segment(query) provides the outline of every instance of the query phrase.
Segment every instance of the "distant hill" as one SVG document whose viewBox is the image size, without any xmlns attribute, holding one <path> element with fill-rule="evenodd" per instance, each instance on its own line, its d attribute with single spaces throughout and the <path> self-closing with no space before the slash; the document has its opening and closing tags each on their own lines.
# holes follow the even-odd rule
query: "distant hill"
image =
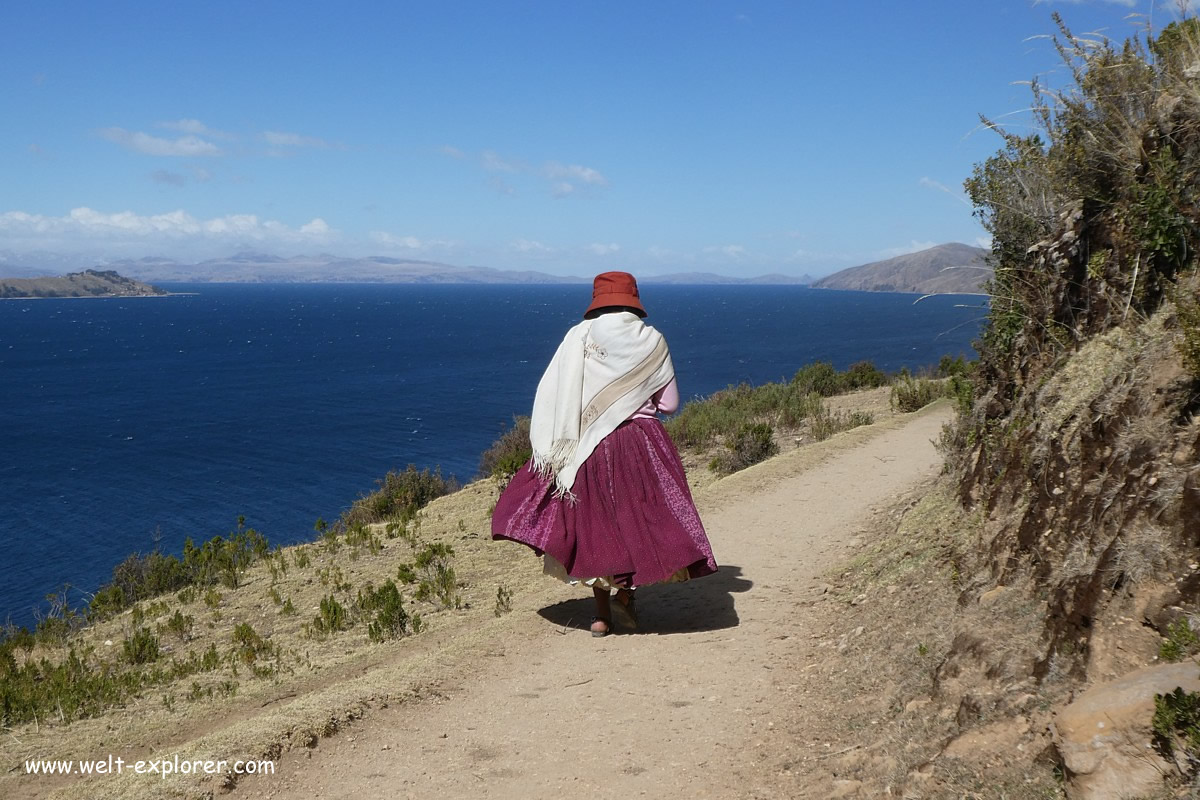
<svg viewBox="0 0 1200 800">
<path fill-rule="evenodd" d="M 164 290 L 123 276 L 114 271 L 85 270 L 60 277 L 20 278 L 0 279 L 0 299 L 28 298 L 122 297 L 160 296 L 170 294 Z"/>
<path fill-rule="evenodd" d="M 145 258 L 110 262 L 107 266 L 136 277 L 161 281 L 255 283 L 285 282 L 292 283 L 454 283 L 458 284 L 527 283 L 573 283 L 581 280 L 532 271 L 515 271 L 472 266 L 463 267 L 430 261 L 391 258 L 378 256 L 355 258 L 326 254 L 281 257 L 265 253 L 243 252 L 226 258 L 212 259 L 196 263 L 185 263 L 163 258 Z"/>
<path fill-rule="evenodd" d="M 62 274 L 70 270 L 88 266 L 113 271 L 142 281 L 216 283 L 390 283 L 413 284 L 570 284 L 591 283 L 592 275 L 564 276 L 531 270 L 498 269 L 484 266 L 459 266 L 435 261 L 393 258 L 381 256 L 349 257 L 326 253 L 282 257 L 271 253 L 246 251 L 223 257 L 194 262 L 155 256 L 108 260 L 94 254 L 65 255 L 46 252 L 21 254 L 0 249 L 0 273 L 17 278 Z M 773 274 L 744 278 L 705 272 L 688 272 L 660 275 L 637 275 L 644 284 L 706 285 L 809 285 L 813 279 L 808 274 L 801 277 Z"/>
<path fill-rule="evenodd" d="M 914 253 L 846 269 L 812 283 L 812 288 L 921 293 L 969 293 L 982 291 L 984 283 L 992 277 L 992 272 L 985 262 L 986 250 L 959 243 L 948 243 Z"/>
</svg>

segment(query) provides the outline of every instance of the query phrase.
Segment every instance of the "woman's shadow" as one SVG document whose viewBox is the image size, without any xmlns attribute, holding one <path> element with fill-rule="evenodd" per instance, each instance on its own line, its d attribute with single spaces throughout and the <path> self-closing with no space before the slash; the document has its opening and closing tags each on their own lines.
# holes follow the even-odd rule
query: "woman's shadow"
<svg viewBox="0 0 1200 800">
<path fill-rule="evenodd" d="M 645 587 L 637 591 L 639 624 L 636 633 L 661 635 L 719 630 L 734 627 L 739 623 L 733 595 L 747 591 L 753 586 L 752 581 L 741 577 L 741 567 L 722 564 L 716 574 L 680 583 Z M 594 613 L 594 600 L 588 596 L 560 602 L 539 610 L 538 614 L 556 626 L 587 629 Z M 616 626 L 617 632 L 629 632 L 618 620 Z"/>
</svg>

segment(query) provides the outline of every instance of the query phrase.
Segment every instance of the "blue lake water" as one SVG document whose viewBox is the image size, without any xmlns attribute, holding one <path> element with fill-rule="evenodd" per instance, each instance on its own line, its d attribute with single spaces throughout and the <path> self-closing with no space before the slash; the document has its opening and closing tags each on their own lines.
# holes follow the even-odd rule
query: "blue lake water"
<svg viewBox="0 0 1200 800">
<path fill-rule="evenodd" d="M 386 472 L 412 463 L 470 479 L 481 454 L 516 413 L 528 413 L 538 379 L 566 329 L 576 322 L 591 296 L 586 286 L 202 285 L 169 285 L 198 294 L 166 298 L 0 301 L 0 619 L 29 624 L 33 606 L 49 591 L 71 584 L 76 599 L 100 585 L 125 554 L 153 549 L 156 535 L 165 551 L 180 552 L 184 538 L 204 539 L 233 530 L 239 514 L 275 544 L 308 540 L 316 518 L 333 519 Z M 913 295 L 811 290 L 800 287 L 689 287 L 648 285 L 642 290 L 651 323 L 668 337 L 683 397 L 706 395 L 732 383 L 780 380 L 808 362 L 827 359 L 840 368 L 867 358 L 886 371 L 929 365 L 945 354 L 970 356 L 984 313 L 978 297 L 940 296 L 915 304 Z"/>
</svg>

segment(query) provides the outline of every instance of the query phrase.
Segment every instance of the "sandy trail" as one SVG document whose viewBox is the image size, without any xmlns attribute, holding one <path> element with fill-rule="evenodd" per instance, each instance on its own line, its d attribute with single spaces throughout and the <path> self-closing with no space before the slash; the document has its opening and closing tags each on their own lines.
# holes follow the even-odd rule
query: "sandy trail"
<svg viewBox="0 0 1200 800">
<path fill-rule="evenodd" d="M 648 588 L 639 593 L 640 633 L 596 639 L 589 637 L 590 597 L 550 581 L 532 609 L 515 609 L 529 618 L 521 633 L 490 643 L 471 664 L 447 665 L 447 677 L 432 698 L 377 710 L 355 727 L 309 751 L 292 751 L 281 758 L 276 776 L 243 780 L 235 795 L 288 798 L 522 798 L 681 796 L 722 798 L 774 796 L 772 778 L 757 768 L 759 753 L 797 747 L 772 733 L 778 705 L 806 680 L 804 664 L 795 663 L 794 637 L 808 636 L 805 599 L 813 597 L 823 572 L 849 554 L 872 507 L 887 503 L 937 473 L 941 463 L 932 444 L 951 411 L 944 404 L 890 424 L 851 432 L 849 441 L 823 451 L 807 447 L 718 482 L 696 496 L 721 569 L 717 575 L 682 585 Z"/>
</svg>

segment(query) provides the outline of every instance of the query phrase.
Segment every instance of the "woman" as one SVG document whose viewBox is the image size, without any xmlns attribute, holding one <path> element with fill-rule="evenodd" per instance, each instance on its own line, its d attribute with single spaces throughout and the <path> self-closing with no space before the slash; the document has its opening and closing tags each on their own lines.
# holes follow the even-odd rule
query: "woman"
<svg viewBox="0 0 1200 800">
<path fill-rule="evenodd" d="M 624 623 L 636 628 L 634 590 L 640 586 L 709 575 L 718 569 L 694 504 L 678 454 L 656 414 L 674 412 L 680 403 L 672 362 L 664 337 L 641 320 L 646 316 L 634 277 L 621 271 L 598 274 L 584 321 L 569 330 L 538 385 L 531 421 L 533 456 L 512 479 L 497 502 L 492 521 L 493 538 L 522 542 L 545 556 L 545 571 L 570 583 L 591 585 L 596 605 L 590 633 L 599 638 L 612 632 L 612 610 L 622 613 Z M 612 589 L 617 589 L 615 607 L 609 598 Z"/>
</svg>

